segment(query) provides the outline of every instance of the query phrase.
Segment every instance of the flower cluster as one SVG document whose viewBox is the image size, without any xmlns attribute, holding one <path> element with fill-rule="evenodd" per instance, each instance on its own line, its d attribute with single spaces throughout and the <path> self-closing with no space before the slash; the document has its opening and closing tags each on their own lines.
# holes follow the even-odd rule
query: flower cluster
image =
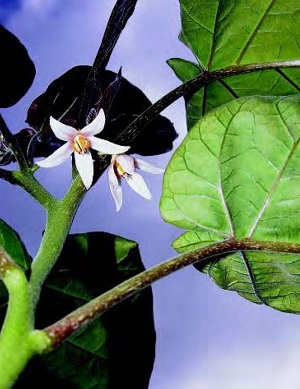
<svg viewBox="0 0 300 389">
<path fill-rule="evenodd" d="M 151 194 L 144 180 L 136 171 L 138 169 L 155 174 L 161 174 L 164 170 L 155 167 L 146 162 L 128 155 L 124 154 L 131 147 L 118 145 L 103 139 L 98 138 L 94 136 L 100 133 L 103 129 L 105 125 L 105 115 L 101 109 L 94 120 L 80 130 L 64 124 L 50 116 L 50 125 L 56 137 L 67 142 L 44 160 L 37 162 L 38 166 L 47 168 L 57 166 L 69 158 L 74 152 L 75 160 L 75 164 L 83 183 L 88 190 L 93 183 L 94 168 L 93 159 L 89 149 L 93 149 L 102 154 L 112 155 L 111 163 L 108 169 L 108 174 L 110 189 L 118 211 L 120 210 L 122 203 L 121 179 L 124 178 L 130 187 L 140 195 L 146 199 L 151 199 Z"/>
</svg>

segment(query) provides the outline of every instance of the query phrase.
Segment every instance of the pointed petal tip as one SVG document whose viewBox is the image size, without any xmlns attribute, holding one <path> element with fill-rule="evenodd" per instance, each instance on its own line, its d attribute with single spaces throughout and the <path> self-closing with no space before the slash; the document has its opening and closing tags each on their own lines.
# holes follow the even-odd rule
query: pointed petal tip
<svg viewBox="0 0 300 389">
<path fill-rule="evenodd" d="M 89 139 L 92 150 L 93 149 L 103 154 L 112 155 L 118 154 L 122 154 L 129 150 L 130 146 L 121 146 L 117 144 L 113 143 L 109 141 L 91 136 Z"/>
<path fill-rule="evenodd" d="M 36 163 L 39 166 L 44 168 L 48 168 L 57 166 L 62 163 L 69 158 L 72 153 L 73 152 L 72 147 L 69 143 L 65 143 L 64 145 L 59 148 L 53 153 L 49 156 L 43 160 Z"/>
<path fill-rule="evenodd" d="M 123 199 L 122 198 L 122 192 L 120 180 L 118 178 L 115 174 L 113 166 L 113 164 L 111 164 L 108 169 L 108 179 L 110 191 L 111 193 L 116 206 L 116 210 L 118 213 L 121 208 Z"/>
<path fill-rule="evenodd" d="M 56 137 L 64 141 L 69 141 L 77 134 L 77 130 L 74 128 L 63 123 L 62 123 L 56 119 L 54 117 L 50 116 L 50 126 Z"/>
<path fill-rule="evenodd" d="M 135 159 L 135 164 L 137 168 L 148 173 L 155 174 L 163 174 L 165 171 L 165 169 L 159 168 L 143 160 L 136 158 Z"/>
<path fill-rule="evenodd" d="M 148 200 L 152 200 L 152 196 L 149 190 L 147 185 L 142 176 L 137 173 L 133 173 L 135 174 L 125 177 L 127 176 L 124 177 L 129 186 L 137 193 L 144 198 Z"/>
<path fill-rule="evenodd" d="M 80 133 L 87 136 L 92 136 L 98 134 L 104 129 L 105 123 L 105 116 L 103 108 L 102 110 L 101 108 L 98 114 L 93 121 L 80 130 Z"/>
<path fill-rule="evenodd" d="M 88 151 L 88 153 L 82 154 L 75 153 L 75 164 L 84 185 L 87 190 L 91 187 L 93 181 L 94 169 L 93 160 L 91 155 Z"/>
</svg>

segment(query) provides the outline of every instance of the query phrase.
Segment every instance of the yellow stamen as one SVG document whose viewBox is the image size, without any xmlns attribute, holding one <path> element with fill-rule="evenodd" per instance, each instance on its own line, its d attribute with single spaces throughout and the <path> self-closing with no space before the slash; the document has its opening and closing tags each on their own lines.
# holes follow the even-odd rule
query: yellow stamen
<svg viewBox="0 0 300 389">
<path fill-rule="evenodd" d="M 120 164 L 116 161 L 114 165 L 115 168 L 115 172 L 118 177 L 122 177 L 127 174 L 127 173 Z"/>
<path fill-rule="evenodd" d="M 90 148 L 90 142 L 84 135 L 80 134 L 76 136 L 75 136 L 73 140 L 72 146 L 74 150 L 75 151 L 80 154 L 83 154 L 87 152 Z"/>
</svg>

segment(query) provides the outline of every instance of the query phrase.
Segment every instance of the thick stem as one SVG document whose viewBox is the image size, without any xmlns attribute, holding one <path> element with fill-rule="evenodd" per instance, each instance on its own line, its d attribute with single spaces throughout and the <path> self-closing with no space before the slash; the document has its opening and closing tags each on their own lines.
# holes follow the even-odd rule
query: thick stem
<svg viewBox="0 0 300 389">
<path fill-rule="evenodd" d="M 9 293 L 8 307 L 0 336 L 0 389 L 4 389 L 11 388 L 21 372 L 22 372 L 27 363 L 35 353 L 40 352 L 47 347 L 49 347 L 49 337 L 40 331 L 33 331 L 30 318 L 30 300 L 28 282 L 24 273 L 8 256 L 2 249 L 0 252 L 0 275 Z"/>
<path fill-rule="evenodd" d="M 48 334 L 52 340 L 51 347 L 48 351 L 57 346 L 69 336 L 86 324 L 110 308 L 160 279 L 180 269 L 200 261 L 207 261 L 217 256 L 231 252 L 250 250 L 251 251 L 272 251 L 277 252 L 300 253 L 300 244 L 295 244 L 276 242 L 266 242 L 256 241 L 249 239 L 230 239 L 225 241 L 217 243 L 198 249 L 189 252 L 167 261 L 141 273 L 131 278 L 79 308 L 67 316 L 44 330 Z"/>
<path fill-rule="evenodd" d="M 32 263 L 30 282 L 31 301 L 33 315 L 39 298 L 41 287 L 46 278 L 54 265 L 60 254 L 74 218 L 76 212 L 86 192 L 85 188 L 79 176 L 74 181 L 69 191 L 66 195 L 63 200 L 55 200 L 48 209 L 47 222 L 42 241 L 38 252 Z"/>
</svg>

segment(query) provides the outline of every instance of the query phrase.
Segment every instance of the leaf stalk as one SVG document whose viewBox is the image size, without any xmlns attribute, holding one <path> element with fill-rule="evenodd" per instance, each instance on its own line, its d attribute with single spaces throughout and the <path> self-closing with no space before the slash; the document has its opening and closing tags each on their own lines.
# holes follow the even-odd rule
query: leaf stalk
<svg viewBox="0 0 300 389">
<path fill-rule="evenodd" d="M 48 334 L 51 340 L 51 344 L 46 351 L 50 351 L 61 344 L 67 338 L 88 323 L 112 307 L 149 286 L 154 282 L 178 270 L 198 262 L 208 262 L 221 256 L 232 252 L 243 251 L 260 251 L 275 252 L 300 253 L 300 244 L 282 242 L 258 241 L 247 238 L 243 239 L 238 239 L 232 238 L 227 240 L 193 250 L 166 261 L 147 270 L 127 280 L 81 307 L 42 331 Z"/>
</svg>

